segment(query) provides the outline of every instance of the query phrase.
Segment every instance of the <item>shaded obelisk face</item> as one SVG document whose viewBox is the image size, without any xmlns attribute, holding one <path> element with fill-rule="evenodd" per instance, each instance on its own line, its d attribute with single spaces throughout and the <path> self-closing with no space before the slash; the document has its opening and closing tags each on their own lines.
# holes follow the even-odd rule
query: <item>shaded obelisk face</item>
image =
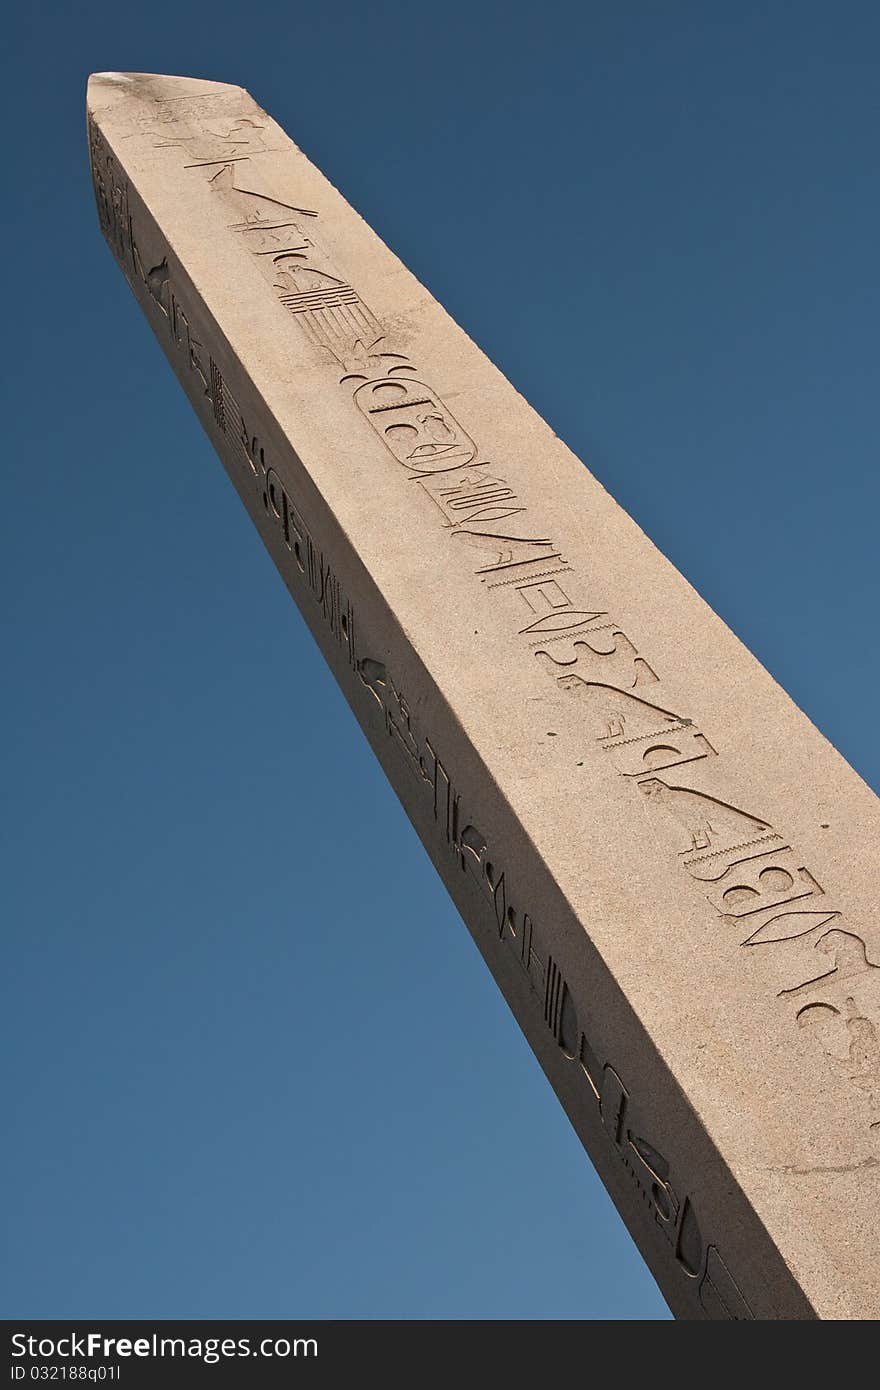
<svg viewBox="0 0 880 1390">
<path fill-rule="evenodd" d="M 880 804 L 750 655 L 462 331 L 275 124 L 241 89 L 187 79 L 109 73 L 90 83 L 90 151 L 102 230 L 295 600 L 567 1113 L 677 1315 L 708 1318 L 877 1317 L 880 1288 L 873 1226 L 861 1217 L 880 1201 L 878 1046 L 880 1031 Z M 263 692 L 258 713 L 268 727 L 283 726 L 284 692 Z M 535 1204 L 549 1175 L 526 1174 L 523 1199 Z"/>
</svg>

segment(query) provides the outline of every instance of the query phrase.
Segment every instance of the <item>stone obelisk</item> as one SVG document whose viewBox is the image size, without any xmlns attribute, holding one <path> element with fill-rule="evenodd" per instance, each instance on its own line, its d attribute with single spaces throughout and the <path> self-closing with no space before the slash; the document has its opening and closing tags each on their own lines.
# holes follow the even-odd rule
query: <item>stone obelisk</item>
<svg viewBox="0 0 880 1390">
<path fill-rule="evenodd" d="M 880 1315 L 877 1211 L 880 1207 L 880 802 L 751 655 L 458 326 L 267 114 L 241 88 L 186 78 L 105 72 L 89 81 L 89 144 L 100 222 L 109 244 L 296 602 L 498 983 L 675 1314 L 691 1318 L 871 1318 Z M 523 1201 L 534 1205 L 553 1175 L 523 1172 Z M 270 727 L 285 698 L 261 711 Z"/>
</svg>

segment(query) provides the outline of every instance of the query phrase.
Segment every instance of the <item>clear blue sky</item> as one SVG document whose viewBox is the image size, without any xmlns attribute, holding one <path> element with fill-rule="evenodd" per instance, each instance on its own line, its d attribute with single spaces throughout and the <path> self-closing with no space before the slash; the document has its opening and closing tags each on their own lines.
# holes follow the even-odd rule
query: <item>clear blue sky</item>
<svg viewBox="0 0 880 1390">
<path fill-rule="evenodd" d="M 117 4 L 14 6 L 3 22 L 8 49 L 4 309 L 12 340 L 3 375 L 6 476 L 0 552 L 6 625 L 3 1050 L 4 1316 L 666 1318 L 666 1308 L 319 657 L 99 235 L 87 169 L 83 104 L 89 70 L 167 71 L 243 83 L 281 122 L 627 508 L 870 783 L 880 787 L 877 711 L 878 324 L 880 9 L 875 3 L 463 3 Z"/>
</svg>

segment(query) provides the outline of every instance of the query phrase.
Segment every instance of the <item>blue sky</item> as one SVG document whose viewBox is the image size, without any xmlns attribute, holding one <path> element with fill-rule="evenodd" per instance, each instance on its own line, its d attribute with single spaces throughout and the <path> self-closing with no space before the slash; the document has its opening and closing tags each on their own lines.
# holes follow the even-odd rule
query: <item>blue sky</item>
<svg viewBox="0 0 880 1390">
<path fill-rule="evenodd" d="M 879 198 L 876 165 L 880 12 L 874 3 L 510 3 L 247 4 L 119 6 L 19 5 L 5 19 L 10 105 L 5 153 L 6 483 L 0 548 L 8 661 L 0 698 L 7 744 L 3 855 L 6 968 L 2 985 L 5 1251 L 0 1308 L 5 1317 L 667 1318 L 665 1306 L 317 653 L 99 235 L 87 170 L 83 104 L 89 70 L 179 72 L 247 85 L 534 404 L 876 790 L 878 786 L 876 583 Z"/>
</svg>

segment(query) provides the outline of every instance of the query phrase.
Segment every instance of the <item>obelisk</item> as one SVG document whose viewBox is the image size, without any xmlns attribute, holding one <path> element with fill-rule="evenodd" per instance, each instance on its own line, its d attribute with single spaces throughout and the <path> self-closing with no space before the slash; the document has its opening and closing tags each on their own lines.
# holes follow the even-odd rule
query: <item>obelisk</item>
<svg viewBox="0 0 880 1390">
<path fill-rule="evenodd" d="M 194 79 L 104 72 L 89 81 L 89 142 L 100 226 L 298 606 L 567 1113 L 676 1315 L 691 1318 L 872 1318 L 880 1315 L 877 1220 L 880 1199 L 880 804 L 872 792 L 519 394 L 265 112 L 241 88 Z M 553 1174 L 522 1172 L 522 1201 L 534 1207 Z M 279 690 L 260 709 L 268 730 L 276 726 L 286 698 Z"/>
</svg>

